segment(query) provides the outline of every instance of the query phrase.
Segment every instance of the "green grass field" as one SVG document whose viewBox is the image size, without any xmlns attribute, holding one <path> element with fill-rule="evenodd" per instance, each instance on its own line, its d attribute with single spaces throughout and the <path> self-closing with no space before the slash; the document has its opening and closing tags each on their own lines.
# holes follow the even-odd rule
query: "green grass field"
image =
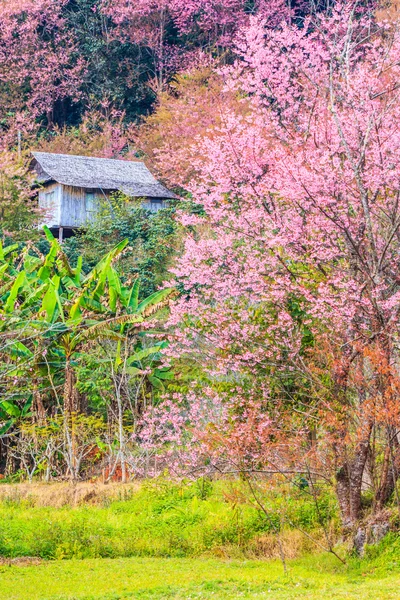
<svg viewBox="0 0 400 600">
<path fill-rule="evenodd" d="M 216 482 L 205 487 L 158 482 L 126 487 L 92 489 L 87 483 L 72 491 L 65 483 L 48 486 L 0 486 L 0 600 L 111 600 L 135 598 L 159 600 L 220 599 L 335 599 L 379 600 L 400 599 L 400 536 L 393 531 L 379 545 L 369 546 L 363 559 L 352 557 L 344 545 L 338 547 L 339 554 L 347 557 L 345 566 L 330 553 L 317 553 L 316 546 L 303 532 L 320 541 L 324 541 L 321 522 L 337 536 L 337 511 L 332 497 L 323 492 L 319 498 L 319 511 L 305 492 L 292 487 L 283 487 L 276 491 L 266 489 L 264 502 L 269 512 L 268 520 L 251 502 L 244 487 L 239 482 Z M 272 520 L 280 529 L 280 539 L 287 558 L 288 574 L 284 574 L 282 564 L 275 557 L 279 555 L 275 533 L 271 532 Z M 290 519 L 291 529 L 283 520 Z"/>
<path fill-rule="evenodd" d="M 4 565 L 0 567 L 0 600 L 98 600 L 141 599 L 145 600 L 234 599 L 261 599 L 270 598 L 274 600 L 304 598 L 308 600 L 337 599 L 379 600 L 396 599 L 400 598 L 400 569 L 383 570 L 373 561 L 354 563 L 345 568 L 331 556 L 317 555 L 290 563 L 288 575 L 284 577 L 281 563 L 274 561 L 220 561 L 213 559 L 160 559 L 156 558 L 96 559 L 45 562 L 36 566 L 10 566 Z"/>
<path fill-rule="evenodd" d="M 265 497 L 265 505 L 270 513 L 268 518 L 254 505 L 246 494 L 248 490 L 240 483 L 216 482 L 204 489 L 197 484 L 183 485 L 158 482 L 144 484 L 134 489 L 117 488 L 116 495 L 112 498 L 99 494 L 76 504 L 62 503 L 58 506 L 41 504 L 46 488 L 38 488 L 36 498 L 31 494 L 22 498 L 16 486 L 0 500 L 0 556 L 10 557 L 33 556 L 48 559 L 124 558 L 135 557 L 186 558 L 206 555 L 218 558 L 272 558 L 277 557 L 274 528 L 279 528 L 283 515 L 294 525 L 321 538 L 320 515 L 329 528 L 336 517 L 336 507 L 331 496 L 323 494 L 319 500 L 319 513 L 311 497 L 293 486 L 275 493 L 269 491 Z M 300 533 L 287 528 L 282 533 L 289 557 L 295 558 L 302 552 L 314 549 L 309 539 Z M 49 501 L 57 502 L 55 497 Z"/>
</svg>

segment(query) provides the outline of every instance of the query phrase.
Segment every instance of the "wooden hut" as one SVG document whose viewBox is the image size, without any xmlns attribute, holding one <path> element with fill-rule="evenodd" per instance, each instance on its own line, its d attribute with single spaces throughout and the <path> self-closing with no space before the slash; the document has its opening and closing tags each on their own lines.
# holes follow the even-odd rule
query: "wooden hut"
<svg viewBox="0 0 400 600">
<path fill-rule="evenodd" d="M 143 205 L 154 212 L 165 206 L 168 199 L 177 197 L 154 178 L 144 163 L 112 159 L 38 152 L 35 151 L 33 167 L 37 175 L 39 207 L 45 209 L 46 215 L 44 222 L 61 239 L 72 234 L 75 229 L 85 226 L 95 215 L 102 200 L 109 198 L 110 194 L 120 191 L 130 197 L 142 199 Z"/>
</svg>

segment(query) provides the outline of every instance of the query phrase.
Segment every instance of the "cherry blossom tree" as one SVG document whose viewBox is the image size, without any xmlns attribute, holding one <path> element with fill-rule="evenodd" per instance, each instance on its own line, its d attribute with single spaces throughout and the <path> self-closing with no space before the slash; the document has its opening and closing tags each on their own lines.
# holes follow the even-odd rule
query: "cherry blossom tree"
<svg viewBox="0 0 400 600">
<path fill-rule="evenodd" d="M 220 126 L 194 141 L 190 154 L 196 174 L 188 188 L 204 213 L 180 216 L 187 229 L 185 250 L 174 271 L 176 281 L 184 291 L 170 318 L 175 329 L 170 355 L 201 366 L 204 379 L 192 384 L 190 394 L 181 392 L 181 406 L 204 405 L 211 396 L 228 412 L 219 419 L 207 411 L 193 426 L 195 446 L 204 449 L 195 431 L 209 432 L 208 443 L 233 465 L 236 447 L 236 466 L 246 471 L 274 469 L 278 471 L 315 469 L 334 483 L 345 526 L 354 527 L 361 516 L 362 485 L 371 486 L 375 510 L 380 510 L 394 492 L 400 469 L 399 428 L 399 289 L 400 209 L 399 201 L 400 151 L 399 77 L 400 37 L 395 27 L 376 23 L 372 15 L 360 13 L 357 1 L 338 5 L 330 15 L 318 14 L 308 18 L 301 28 L 287 22 L 272 31 L 260 17 L 254 17 L 237 42 L 238 61 L 224 72 L 227 92 L 235 91 L 241 99 L 242 111 L 221 108 Z M 184 431 L 188 438 L 190 409 L 185 408 Z"/>
<path fill-rule="evenodd" d="M 0 34 L 0 103 L 5 132 L 10 137 L 14 137 L 17 129 L 30 131 L 35 119 L 44 115 L 50 124 L 53 119 L 53 112 L 56 103 L 66 98 L 79 100 L 79 82 L 83 72 L 83 62 L 76 54 L 76 48 L 70 32 L 66 29 L 62 11 L 68 0 L 29 0 L 0 2 L 1 29 Z"/>
<path fill-rule="evenodd" d="M 102 10 L 119 25 L 119 37 L 123 40 L 127 39 L 143 47 L 143 51 L 150 54 L 153 66 L 153 84 L 156 91 L 160 93 L 171 74 L 187 66 L 195 64 L 202 60 L 202 51 L 213 50 L 232 46 L 235 35 L 239 28 L 247 23 L 251 14 L 256 13 L 262 16 L 273 27 L 292 12 L 283 0 L 259 0 L 254 3 L 249 3 L 244 0 L 190 0 L 186 2 L 179 0 L 138 0 L 134 2 L 130 0 L 103 0 Z"/>
</svg>

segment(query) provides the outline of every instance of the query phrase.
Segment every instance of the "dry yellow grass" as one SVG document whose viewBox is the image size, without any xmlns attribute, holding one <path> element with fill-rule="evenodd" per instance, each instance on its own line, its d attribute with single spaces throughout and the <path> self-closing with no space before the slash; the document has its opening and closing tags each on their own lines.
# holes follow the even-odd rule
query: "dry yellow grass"
<svg viewBox="0 0 400 600">
<path fill-rule="evenodd" d="M 316 547 L 315 543 L 298 530 L 284 530 L 280 533 L 279 538 L 274 534 L 266 534 L 256 537 L 250 545 L 249 551 L 249 555 L 253 554 L 254 557 L 262 557 L 266 559 L 279 559 L 281 555 L 281 549 L 286 559 L 294 559 L 311 552 L 315 551 Z M 312 536 L 319 544 L 326 545 L 324 537 L 323 531 L 313 531 Z"/>
<path fill-rule="evenodd" d="M 73 484 L 66 482 L 50 483 L 42 483 L 0 484 L 0 502 L 9 501 L 26 501 L 40 507 L 50 506 L 55 508 L 59 508 L 63 506 L 77 506 L 81 504 L 102 504 L 104 500 L 123 499 L 127 499 L 140 488 L 140 483 L 131 483 L 127 484 L 115 483 L 106 484 L 97 481 L 95 482 L 80 482 Z"/>
</svg>

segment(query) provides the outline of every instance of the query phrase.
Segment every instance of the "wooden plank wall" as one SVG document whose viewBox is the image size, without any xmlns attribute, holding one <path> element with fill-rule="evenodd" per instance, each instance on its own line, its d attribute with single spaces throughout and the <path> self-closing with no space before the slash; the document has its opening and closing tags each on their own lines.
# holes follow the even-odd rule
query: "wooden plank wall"
<svg viewBox="0 0 400 600">
<path fill-rule="evenodd" d="M 62 227 L 75 227 L 83 225 L 86 221 L 85 198 L 85 191 L 83 188 L 79 188 L 68 186 L 62 186 L 62 198 L 61 221 Z"/>
<path fill-rule="evenodd" d="M 45 225 L 49 227 L 59 227 L 61 220 L 61 193 L 62 195 L 61 185 L 57 183 L 53 183 L 47 185 L 39 190 L 39 196 L 38 201 L 40 209 L 43 209 L 44 213 L 43 219 L 41 221 L 40 226 Z M 46 194 L 53 192 L 54 190 L 54 197 L 52 205 L 48 206 Z"/>
<path fill-rule="evenodd" d="M 68 186 L 62 186 L 62 198 L 61 221 L 61 226 L 66 227 L 79 227 L 84 225 L 93 218 L 95 210 L 95 206 L 87 206 L 86 193 L 91 192 L 101 200 L 104 196 L 101 190 L 90 190 L 83 188 Z"/>
<path fill-rule="evenodd" d="M 52 228 L 76 228 L 84 226 L 94 218 L 96 211 L 96 198 L 100 204 L 104 200 L 106 195 L 101 189 L 89 189 L 62 185 L 57 183 L 53 183 L 48 185 L 39 192 L 39 207 L 46 208 L 46 194 L 53 191 L 55 192 L 53 205 L 52 209 L 49 209 L 43 223 Z M 146 198 L 142 202 L 142 206 L 153 212 L 167 205 L 166 203 L 157 199 Z M 88 205 L 87 193 L 94 193 L 94 201 Z"/>
</svg>

